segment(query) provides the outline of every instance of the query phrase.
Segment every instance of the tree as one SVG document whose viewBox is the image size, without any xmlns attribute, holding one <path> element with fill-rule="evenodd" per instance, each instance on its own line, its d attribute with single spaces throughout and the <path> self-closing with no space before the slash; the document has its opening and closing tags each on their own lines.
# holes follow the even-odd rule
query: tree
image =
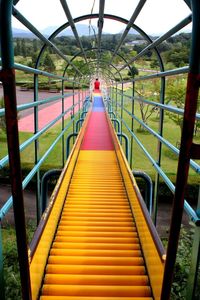
<svg viewBox="0 0 200 300">
<path fill-rule="evenodd" d="M 56 69 L 55 65 L 49 53 L 47 53 L 45 57 L 42 65 L 43 65 L 44 70 L 50 73 L 53 73 Z M 50 83 L 51 79 L 52 78 L 48 77 L 48 82 L 50 87 Z"/>
<path fill-rule="evenodd" d="M 184 79 L 176 80 L 171 79 L 170 81 L 168 78 L 168 87 L 166 91 L 166 104 L 171 104 L 176 106 L 177 108 L 184 109 L 185 104 L 186 92 L 186 82 Z M 183 120 L 183 115 L 181 115 L 174 113 L 166 112 L 167 114 L 174 123 L 179 126 L 179 127 L 182 132 Z M 195 125 L 194 134 L 197 135 L 199 131 L 200 127 L 200 121 L 196 121 Z M 200 102 L 199 100 L 198 102 L 198 110 L 196 111 L 199 111 Z M 200 100 L 200 96 L 197 98 Z"/>
<path fill-rule="evenodd" d="M 177 108 L 184 109 L 185 99 L 186 90 L 185 83 L 185 79 L 184 81 L 180 80 L 168 79 L 166 93 L 166 101 L 165 99 L 166 104 L 171 104 L 176 106 Z M 183 115 L 181 115 L 174 113 L 166 112 L 166 113 L 175 124 L 179 126 L 179 127 L 182 132 L 183 119 Z"/>
<path fill-rule="evenodd" d="M 50 53 L 47 53 L 44 59 L 43 64 L 44 70 L 50 73 L 53 73 L 54 72 L 56 68 L 54 63 L 50 55 L 48 54 Z"/>
<path fill-rule="evenodd" d="M 128 76 L 132 77 L 132 78 L 136 77 L 134 76 L 139 74 L 139 73 L 138 69 L 134 66 L 132 66 L 130 70 L 128 72 Z"/>
<path fill-rule="evenodd" d="M 141 116 L 143 123 L 147 125 L 148 124 L 147 122 L 148 120 L 155 111 L 156 113 L 157 108 L 148 104 L 142 101 L 146 97 L 151 98 L 152 94 L 154 94 L 154 91 L 151 92 L 147 94 L 145 91 L 143 84 L 139 83 L 137 85 L 137 89 L 135 89 L 136 94 L 139 95 L 139 105 Z M 138 131 L 141 132 L 146 132 L 146 130 L 140 123 Z"/>
<path fill-rule="evenodd" d="M 183 45 L 179 42 L 169 51 L 165 52 L 165 56 L 166 62 L 170 62 L 174 64 L 175 67 L 181 67 L 187 64 L 188 64 L 189 50 L 189 48 L 188 47 Z"/>
<path fill-rule="evenodd" d="M 33 39 L 33 53 L 37 53 L 38 49 L 38 40 L 37 39 Z"/>
<path fill-rule="evenodd" d="M 19 38 L 16 39 L 16 44 L 14 48 L 14 53 L 17 57 L 17 55 L 21 55 L 21 43 Z"/>
<path fill-rule="evenodd" d="M 21 42 L 21 54 L 24 58 L 28 55 L 27 54 L 26 48 L 25 39 L 22 39 Z"/>
</svg>

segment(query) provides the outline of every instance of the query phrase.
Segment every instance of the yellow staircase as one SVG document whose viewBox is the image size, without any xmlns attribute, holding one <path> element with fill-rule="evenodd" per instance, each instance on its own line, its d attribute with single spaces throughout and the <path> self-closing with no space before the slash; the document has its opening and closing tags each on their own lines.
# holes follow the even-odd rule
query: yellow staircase
<svg viewBox="0 0 200 300">
<path fill-rule="evenodd" d="M 131 210 L 122 176 L 115 151 L 80 151 L 76 165 L 70 182 L 66 201 L 65 201 L 55 237 L 51 247 L 47 263 L 45 276 L 41 292 L 40 300 L 60 300 L 64 299 L 79 300 L 85 299 L 98 300 L 110 300 L 151 299 L 151 290 L 139 239 L 133 216 Z"/>
</svg>

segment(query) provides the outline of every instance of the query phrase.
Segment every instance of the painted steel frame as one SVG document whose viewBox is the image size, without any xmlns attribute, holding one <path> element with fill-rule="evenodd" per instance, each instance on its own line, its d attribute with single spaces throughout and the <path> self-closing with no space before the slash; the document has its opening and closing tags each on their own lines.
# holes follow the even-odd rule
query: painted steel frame
<svg viewBox="0 0 200 300">
<path fill-rule="evenodd" d="M 191 5 L 193 16 L 193 32 L 188 81 L 188 93 L 186 99 L 186 109 L 184 113 L 184 122 L 182 139 L 179 159 L 179 163 L 177 181 L 175 190 L 174 207 L 173 211 L 170 238 L 168 249 L 168 259 L 166 264 L 166 268 L 163 289 L 162 300 L 169 298 L 173 267 L 175 260 L 182 213 L 184 202 L 184 190 L 186 185 L 190 158 L 199 158 L 199 145 L 192 143 L 198 91 L 199 90 L 200 62 L 199 54 L 200 52 L 200 44 L 198 34 L 200 30 L 199 26 L 200 6 L 198 0 L 192 0 Z M 11 168 L 12 187 L 14 210 L 16 222 L 16 232 L 21 226 L 25 229 L 25 224 L 23 209 L 23 197 L 22 190 L 28 179 L 22 183 L 21 177 L 20 158 L 19 147 L 17 120 L 16 98 L 14 80 L 15 82 L 15 76 L 13 71 L 16 66 L 13 60 L 13 49 L 11 37 L 12 37 L 10 22 L 11 13 L 18 17 L 27 27 L 45 42 L 45 48 L 47 44 L 55 49 L 60 56 L 62 56 L 52 43 L 39 33 L 16 9 L 12 7 L 12 1 L 0 0 L 0 21 L 2 26 L 0 26 L 2 40 L 5 40 L 2 46 L 2 68 L 0 72 L 0 78 L 3 82 L 6 106 L 6 116 L 7 124 L 9 156 Z M 104 1 L 101 1 L 100 8 L 101 13 L 94 15 L 90 15 L 74 19 L 74 23 L 87 18 L 99 18 L 99 32 L 98 53 L 100 47 L 101 33 L 103 26 L 103 19 L 106 18 L 123 22 L 127 24 L 126 30 L 128 34 L 130 27 L 135 28 L 134 24 L 130 24 L 136 18 L 146 1 L 141 0 L 138 5 L 130 21 L 114 16 L 104 14 Z M 19 243 L 19 237 L 17 232 L 18 246 L 18 251 L 24 261 L 20 260 L 20 264 L 21 274 L 23 274 L 22 283 L 23 299 L 30 299 L 29 279 L 28 272 L 28 261 L 27 254 L 23 256 L 27 249 L 26 244 L 25 230 L 20 233 L 23 237 L 21 243 Z M 150 49 L 157 51 L 156 47 L 169 36 L 176 32 L 192 20 L 190 15 L 161 37 L 154 42 L 152 42 L 127 64 L 128 65 L 144 54 Z M 162 76 L 160 76 L 161 80 L 161 92 L 160 103 L 161 115 L 163 111 L 161 104 L 164 104 L 165 76 L 167 75 L 163 68 L 162 61 L 159 57 L 159 53 L 157 52 L 160 64 Z M 50 73 L 27 67 L 18 65 L 19 69 L 29 71 L 36 74 L 42 74 L 49 77 L 58 77 Z M 161 175 L 163 173 L 160 167 L 161 139 L 159 145 L 158 160 L 153 164 Z M 36 156 L 36 164 L 32 174 L 36 172 L 46 157 L 46 153 L 39 161 Z M 163 116 L 160 118 L 160 136 L 162 137 Z M 116 54 L 123 42 L 126 33 L 124 33 L 116 51 Z M 52 145 L 49 152 L 53 149 L 53 147 L 64 133 L 63 131 Z M 66 24 L 55 31 L 51 37 L 56 35 L 59 31 L 66 27 Z M 130 132 L 137 142 L 137 137 L 133 135 L 133 117 Z M 77 74 L 83 75 L 74 65 L 67 61 L 75 69 Z M 38 125 L 36 116 L 35 129 L 35 133 L 38 134 Z M 121 125 L 125 123 L 123 119 L 123 111 L 121 108 Z M 133 83 L 133 100 L 137 100 L 134 97 L 134 82 L 143 78 L 137 78 Z M 15 157 L 14 159 L 12 151 L 13 145 L 15 148 Z M 134 114 L 134 101 L 132 101 L 132 114 Z M 59 77 L 63 84 L 65 77 Z M 34 85 L 37 91 L 37 78 Z M 176 246 L 172 247 L 172 241 L 175 241 Z M 123 96 L 121 99 L 121 105 L 123 108 Z M 116 100 L 116 112 L 119 105 Z M 34 106 L 37 116 L 37 105 Z M 119 73 L 125 66 L 117 71 Z M 118 87 L 118 83 L 116 83 L 116 92 Z M 189 1 L 184 1 L 190 6 Z M 18 215 L 22 218 L 19 222 Z M 67 26 L 74 24 L 69 22 Z M 10 100 L 14 100 L 14 106 Z M 62 118 L 65 114 L 62 110 Z M 179 220 L 177 226 L 177 219 L 177 215 Z M 158 75 L 151 75 L 152 78 Z M 14 5 L 18 2 L 14 0 Z M 6 24 L 6 30 L 3 29 Z M 13 121 L 11 125 L 10 119 Z M 14 134 L 14 138 L 10 136 Z M 37 149 L 37 141 L 35 146 Z M 151 159 L 147 152 L 147 156 Z M 140 34 L 142 29 L 139 29 Z M 187 72 L 185 67 L 184 72 Z M 148 39 L 150 37 L 144 36 Z M 35 98 L 37 101 L 37 94 Z M 148 79 L 147 77 L 142 79 Z M 24 250 L 22 246 L 25 246 Z"/>
</svg>

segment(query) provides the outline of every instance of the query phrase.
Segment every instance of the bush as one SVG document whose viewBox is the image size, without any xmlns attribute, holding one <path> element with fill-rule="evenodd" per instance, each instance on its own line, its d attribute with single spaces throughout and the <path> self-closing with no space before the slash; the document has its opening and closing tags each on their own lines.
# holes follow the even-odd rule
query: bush
<svg viewBox="0 0 200 300">
<path fill-rule="evenodd" d="M 186 298 L 187 286 L 188 277 L 190 269 L 191 260 L 191 256 L 193 237 L 193 229 L 189 230 L 187 230 L 183 227 L 182 227 L 180 235 L 178 250 L 177 254 L 173 281 L 170 300 L 185 300 Z M 166 246 L 167 242 L 166 240 L 165 240 L 163 242 Z"/>
<path fill-rule="evenodd" d="M 20 300 L 22 299 L 21 290 L 21 285 L 19 269 L 18 258 L 17 248 L 16 241 L 15 232 L 14 228 L 13 228 L 9 226 L 5 228 L 7 229 L 3 229 L 3 264 L 4 270 L 5 293 L 5 299 L 8 300 Z M 33 233 L 35 225 L 31 223 L 27 225 L 27 234 L 28 240 L 31 240 Z"/>
<path fill-rule="evenodd" d="M 10 300 L 14 300 L 12 299 L 18 300 L 22 299 L 21 294 L 21 287 L 19 269 L 18 261 L 18 257 L 16 243 L 14 239 L 14 231 L 13 229 L 9 229 L 9 235 L 10 237 L 6 239 L 6 243 L 5 243 L 3 248 L 4 256 L 4 272 L 5 292 L 5 299 Z"/>
</svg>

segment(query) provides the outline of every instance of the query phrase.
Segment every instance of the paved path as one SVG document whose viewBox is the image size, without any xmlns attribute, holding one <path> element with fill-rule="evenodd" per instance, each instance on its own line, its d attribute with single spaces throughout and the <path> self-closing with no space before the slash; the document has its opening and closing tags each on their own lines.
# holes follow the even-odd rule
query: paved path
<svg viewBox="0 0 200 300">
<path fill-rule="evenodd" d="M 62 113 L 62 108 L 61 99 L 38 106 L 39 111 L 39 115 L 38 119 L 39 123 L 39 130 L 41 129 L 50 122 Z M 19 131 L 30 132 L 34 132 L 34 117 L 33 113 L 34 109 L 31 108 L 26 110 L 21 111 L 18 113 L 19 117 L 19 121 L 18 125 L 19 127 Z M 17 96 L 17 104 L 20 105 L 26 103 L 31 103 L 34 99 L 34 95 L 33 90 L 23 91 L 18 87 L 16 88 Z M 38 96 L 38 100 L 42 100 L 48 98 L 59 95 L 61 93 L 50 93 L 46 91 L 39 91 Z M 69 94 L 69 96 L 65 98 L 65 102 L 64 109 L 66 110 L 72 105 L 73 101 L 72 90 L 68 90 L 64 92 Z M 0 85 L 0 99 L 3 95 L 3 89 Z M 70 116 L 70 111 L 65 115 L 65 119 Z M 78 100 L 78 95 L 75 95 L 75 104 Z M 78 109 L 78 104 L 75 108 L 75 113 Z M 58 123 L 62 120 L 60 119 Z"/>
<path fill-rule="evenodd" d="M 45 107 L 39 110 L 38 115 L 38 125 L 40 131 L 44 126 L 45 126 L 52 121 L 62 113 L 62 104 L 60 100 L 59 102 L 53 103 L 47 107 Z M 19 128 L 19 131 L 30 132 L 34 132 L 34 117 L 33 113 L 21 118 L 20 119 L 18 124 Z M 65 98 L 64 109 L 65 110 L 67 110 L 73 103 L 73 95 L 69 97 Z M 66 112 L 65 118 L 69 117 L 71 112 L 70 110 L 67 114 Z M 75 95 L 75 103 L 79 102 L 78 101 L 78 95 Z M 78 109 L 78 104 L 75 108 L 75 113 Z M 60 119 L 56 124 L 60 122 L 62 120 Z"/>
</svg>

